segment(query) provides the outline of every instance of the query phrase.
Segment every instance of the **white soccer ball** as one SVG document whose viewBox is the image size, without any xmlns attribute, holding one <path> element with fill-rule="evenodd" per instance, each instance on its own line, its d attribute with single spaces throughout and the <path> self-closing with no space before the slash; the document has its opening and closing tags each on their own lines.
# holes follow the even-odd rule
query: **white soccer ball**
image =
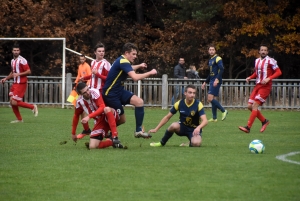
<svg viewBox="0 0 300 201">
<path fill-rule="evenodd" d="M 257 140 L 253 140 L 249 145 L 249 149 L 251 153 L 260 154 L 262 154 L 264 152 L 265 148 L 265 147 L 261 140 L 255 139 Z"/>
</svg>

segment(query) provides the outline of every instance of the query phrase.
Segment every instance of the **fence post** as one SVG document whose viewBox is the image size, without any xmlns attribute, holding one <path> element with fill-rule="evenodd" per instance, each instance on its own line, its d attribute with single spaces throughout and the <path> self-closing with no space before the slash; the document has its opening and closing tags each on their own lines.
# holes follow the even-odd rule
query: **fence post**
<svg viewBox="0 0 300 201">
<path fill-rule="evenodd" d="M 163 74 L 162 79 L 162 109 L 168 109 L 168 76 L 167 74 Z"/>
<path fill-rule="evenodd" d="M 67 73 L 66 76 L 66 93 L 65 97 L 67 97 L 68 98 L 72 90 L 72 74 L 71 73 Z"/>
</svg>

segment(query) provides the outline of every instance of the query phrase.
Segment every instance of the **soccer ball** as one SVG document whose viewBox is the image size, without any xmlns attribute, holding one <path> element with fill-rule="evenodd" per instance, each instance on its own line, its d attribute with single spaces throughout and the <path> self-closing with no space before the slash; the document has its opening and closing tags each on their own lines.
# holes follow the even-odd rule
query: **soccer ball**
<svg viewBox="0 0 300 201">
<path fill-rule="evenodd" d="M 265 148 L 265 147 L 261 140 L 255 139 L 257 140 L 253 140 L 249 145 L 249 149 L 251 153 L 260 154 L 262 154 L 264 152 Z"/>
</svg>

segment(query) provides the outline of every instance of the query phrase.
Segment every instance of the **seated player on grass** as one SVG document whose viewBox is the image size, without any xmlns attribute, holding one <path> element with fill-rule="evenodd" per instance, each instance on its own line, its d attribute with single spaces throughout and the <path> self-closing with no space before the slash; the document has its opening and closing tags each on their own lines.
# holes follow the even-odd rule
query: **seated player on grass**
<svg viewBox="0 0 300 201">
<path fill-rule="evenodd" d="M 178 122 L 174 122 L 169 126 L 160 142 L 154 143 L 150 143 L 150 146 L 157 147 L 164 146 L 167 142 L 172 136 L 174 132 L 179 136 L 186 136 L 189 140 L 189 145 L 187 146 L 193 147 L 197 147 L 201 146 L 202 140 L 202 128 L 206 126 L 208 122 L 204 109 L 203 105 L 200 101 L 195 99 L 196 91 L 196 87 L 193 85 L 188 85 L 185 89 L 184 96 L 185 94 L 185 98 L 176 102 L 165 117 L 163 117 L 155 129 L 151 129 L 148 133 L 155 133 L 164 125 L 165 125 L 178 110 L 180 114 L 180 118 Z M 185 146 L 184 142 L 181 146 Z"/>
<path fill-rule="evenodd" d="M 76 92 L 81 96 L 77 99 L 76 106 L 73 118 L 72 131 L 72 139 L 76 142 L 78 138 L 75 134 L 79 119 L 80 115 L 85 111 L 88 115 L 81 120 L 82 123 L 87 123 L 90 118 L 94 118 L 95 125 L 91 132 L 90 137 L 90 141 L 88 147 L 90 149 L 97 149 L 105 148 L 111 146 L 119 148 L 123 148 L 123 146 L 118 139 L 118 134 L 117 130 L 116 123 L 119 119 L 118 113 L 113 109 L 109 107 L 106 107 L 100 94 L 99 90 L 93 89 L 88 88 L 85 83 L 79 83 L 76 88 Z M 111 130 L 111 135 L 107 133 Z M 102 139 L 106 138 L 106 140 Z"/>
</svg>

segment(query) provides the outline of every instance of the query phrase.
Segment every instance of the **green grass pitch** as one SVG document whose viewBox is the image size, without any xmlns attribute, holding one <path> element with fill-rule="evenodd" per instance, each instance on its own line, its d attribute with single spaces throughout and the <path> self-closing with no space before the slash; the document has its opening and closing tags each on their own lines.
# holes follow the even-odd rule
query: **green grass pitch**
<svg viewBox="0 0 300 201">
<path fill-rule="evenodd" d="M 89 140 L 85 138 L 74 144 L 71 140 L 71 129 L 73 109 L 47 108 L 40 108 L 38 117 L 34 117 L 30 110 L 20 109 L 25 123 L 10 124 L 10 121 L 15 119 L 11 109 L 3 106 L 0 110 L 0 153 L 1 157 L 0 170 L 0 200 L 20 200 L 24 201 L 41 200 L 61 201 L 72 200 L 128 200 L 132 201 L 149 200 L 203 200 L 207 201 L 232 200 L 279 200 L 300 200 L 300 155 L 297 154 L 286 158 L 297 163 L 291 163 L 276 159 L 276 156 L 300 151 L 300 111 L 262 110 L 263 114 L 271 121 L 264 134 L 259 132 L 261 125 L 256 119 L 249 135 L 239 131 L 238 126 L 246 125 L 249 115 L 248 110 L 230 110 L 226 121 L 221 121 L 220 111 L 218 123 L 210 123 L 203 129 L 203 144 L 200 148 L 178 147 L 181 142 L 188 142 L 186 138 L 174 135 L 165 147 L 150 147 L 149 142 L 159 142 L 169 124 L 178 120 L 178 114 L 149 140 L 133 138 L 133 131 L 135 127 L 134 112 L 130 107 L 125 110 L 127 122 L 119 127 L 119 137 L 123 144 L 128 146 L 127 150 L 109 148 L 100 150 L 87 150 L 83 144 Z M 159 121 L 169 111 L 156 108 L 145 108 L 144 127 L 148 130 L 155 127 Z M 251 154 L 248 148 L 249 143 L 256 138 L 262 140 L 266 147 L 265 154 Z M 207 117 L 211 118 L 211 108 L 205 108 Z M 82 127 L 79 123 L 77 132 L 82 132 Z M 66 144 L 60 146 L 59 142 L 67 140 Z M 90 127 L 94 122 L 90 121 Z"/>
</svg>

